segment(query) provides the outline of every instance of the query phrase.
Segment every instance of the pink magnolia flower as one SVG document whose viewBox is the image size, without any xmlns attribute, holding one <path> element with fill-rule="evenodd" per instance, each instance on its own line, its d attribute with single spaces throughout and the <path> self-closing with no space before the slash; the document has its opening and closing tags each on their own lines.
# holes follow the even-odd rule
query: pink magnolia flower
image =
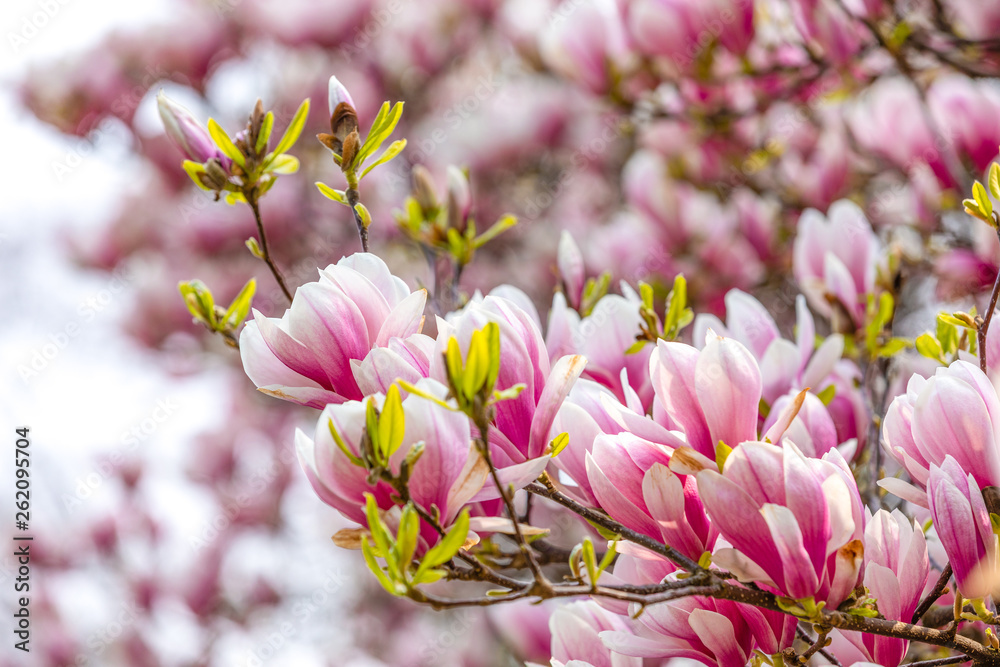
<svg viewBox="0 0 1000 667">
<path fill-rule="evenodd" d="M 642 667 L 642 659 L 633 657 L 626 657 L 619 652 L 606 646 L 602 639 L 606 633 L 619 633 L 623 636 L 632 636 L 631 624 L 627 618 L 606 611 L 594 601 L 584 600 L 570 603 L 557 609 L 550 618 L 549 625 L 552 637 L 551 651 L 554 664 L 565 663 L 567 667 L 579 661 L 597 667 Z"/>
<path fill-rule="evenodd" d="M 378 256 L 359 252 L 320 271 L 320 280 L 299 287 L 290 307 L 281 318 L 267 318 L 254 309 L 254 321 L 247 323 L 240 336 L 240 351 L 246 373 L 258 388 L 266 394 L 319 409 L 328 404 L 360 399 L 364 396 L 354 375 L 352 362 L 365 359 L 374 347 L 388 347 L 392 338 L 406 338 L 420 331 L 427 292 L 420 290 L 412 293 L 402 280 L 394 276 Z"/>
<path fill-rule="evenodd" d="M 813 309 L 829 318 L 835 316 L 830 299 L 834 299 L 857 327 L 864 321 L 867 295 L 873 293 L 878 264 L 881 252 L 881 245 L 863 211 L 850 200 L 839 200 L 831 206 L 826 217 L 814 209 L 805 210 L 800 219 L 793 250 L 793 273 Z"/>
<path fill-rule="evenodd" d="M 540 36 L 540 52 L 544 61 L 556 71 L 573 80 L 578 81 L 590 91 L 599 94 L 607 93 L 614 80 L 616 65 L 620 67 L 628 56 L 626 37 L 617 5 L 615 0 L 577 0 L 556 8 L 552 19 Z"/>
<path fill-rule="evenodd" d="M 662 541 L 693 560 L 699 559 L 704 552 L 712 550 L 718 531 L 709 521 L 699 496 L 695 477 L 675 474 L 667 467 L 674 449 L 683 445 L 683 440 L 669 434 L 673 447 L 644 440 L 629 433 L 622 433 L 616 436 L 603 435 L 594 440 L 593 451 L 587 455 L 586 464 L 590 486 L 600 506 L 613 518 L 628 527 Z"/>
<path fill-rule="evenodd" d="M 457 338 L 464 356 L 473 332 L 494 321 L 500 328 L 500 366 L 496 390 L 506 390 L 520 383 L 525 387 L 516 398 L 502 401 L 496 405 L 495 427 L 490 432 L 490 440 L 498 456 L 497 465 L 504 466 L 539 459 L 549 442 L 548 437 L 555 416 L 583 369 L 587 360 L 579 356 L 563 356 L 552 365 L 537 323 L 537 315 L 527 311 L 510 299 L 495 295 L 470 301 L 462 310 L 448 315 L 447 319 L 438 319 L 438 336 L 435 350 L 431 360 L 431 376 L 444 382 L 447 378 L 443 360 L 443 352 L 450 338 Z"/>
<path fill-rule="evenodd" d="M 921 599 L 928 582 L 930 567 L 925 538 L 919 523 L 906 518 L 901 512 L 880 510 L 872 517 L 869 512 L 865 535 L 865 570 L 863 583 L 868 590 L 869 597 L 876 598 L 879 612 L 887 619 L 909 622 Z M 841 642 L 851 644 L 850 648 L 857 652 L 859 658 L 887 667 L 894 667 L 902 661 L 909 643 L 902 639 L 877 635 L 838 631 L 839 637 L 834 639 L 835 646 Z M 844 658 L 846 654 L 835 648 L 835 652 Z"/>
<path fill-rule="evenodd" d="M 1000 450 L 998 446 L 998 430 L 1000 426 L 1000 400 L 992 381 L 974 364 L 959 359 L 946 368 L 939 368 L 932 377 L 926 379 L 916 374 L 911 376 L 905 393 L 894 398 L 886 414 L 883 429 L 884 447 L 907 471 L 914 482 L 921 487 L 927 486 L 930 467 L 943 465 L 946 457 L 951 457 L 960 468 L 972 476 L 979 488 L 1000 485 Z M 927 497 L 899 480 L 884 479 L 881 484 L 894 493 L 926 507 Z"/>
<path fill-rule="evenodd" d="M 391 337 L 385 347 L 374 347 L 362 361 L 350 360 L 354 377 L 362 394 L 366 396 L 378 393 L 385 393 L 398 379 L 414 384 L 429 375 L 431 360 L 435 346 L 435 339 L 418 332 L 406 338 Z"/>
<path fill-rule="evenodd" d="M 795 0 L 790 3 L 795 24 L 804 39 L 818 43 L 828 58 L 838 64 L 846 64 L 856 57 L 862 43 L 862 33 L 859 25 L 832 0 Z"/>
<path fill-rule="evenodd" d="M 844 337 L 838 333 L 828 336 L 819 348 L 815 348 L 815 322 L 803 296 L 796 296 L 796 339 L 792 341 L 782 338 L 773 316 L 756 298 L 738 289 L 732 289 L 725 295 L 726 324 L 711 314 L 698 314 L 693 325 L 693 339 L 696 344 L 705 340 L 709 329 L 740 342 L 751 352 L 759 364 L 762 377 L 762 398 L 770 405 L 782 395 L 790 391 L 809 387 L 819 392 L 830 383 L 830 377 L 844 350 Z"/>
<path fill-rule="evenodd" d="M 646 411 L 652 400 L 653 392 L 649 379 L 648 368 L 651 346 L 646 346 L 637 352 L 626 354 L 641 332 L 640 298 L 623 283 L 624 295 L 607 294 L 594 305 L 590 314 L 582 318 L 567 306 L 565 297 L 559 293 L 555 294 L 549 317 L 547 337 L 546 341 L 550 355 L 556 357 L 567 354 L 580 354 L 587 358 L 587 364 L 582 376 L 593 380 L 610 389 L 622 403 L 633 403 L 633 395 Z"/>
<path fill-rule="evenodd" d="M 570 438 L 567 446 L 553 461 L 553 465 L 563 474 L 557 475 L 557 483 L 564 486 L 563 490 L 585 502 L 593 504 L 597 503 L 587 472 L 587 456 L 593 449 L 598 437 L 604 434 L 616 434 L 628 431 L 653 442 L 676 445 L 676 438 L 661 425 L 646 417 L 641 405 L 635 401 L 628 406 L 624 405 L 605 387 L 591 380 L 580 378 L 560 408 L 551 426 L 549 438 L 553 438 L 564 432 Z M 574 485 L 568 486 L 566 476 Z"/>
<path fill-rule="evenodd" d="M 739 575 L 741 581 L 758 581 L 774 587 L 784 595 L 797 599 L 812 597 L 834 607 L 848 596 L 860 577 L 864 548 L 861 539 L 865 522 L 861 500 L 852 474 L 842 456 L 833 449 L 820 460 L 807 458 L 793 445 L 778 446 L 762 442 L 744 442 L 731 452 L 721 473 L 708 469 L 697 473 L 698 490 L 709 517 L 732 548 L 716 548 L 714 561 Z"/>
<path fill-rule="evenodd" d="M 687 69 L 695 62 L 699 55 L 714 39 L 718 39 L 728 51 L 741 56 L 747 49 L 754 35 L 753 16 L 753 3 L 736 0 L 717 0 L 701 3 L 685 2 L 681 0 L 640 0 L 628 6 L 628 27 L 639 49 L 645 53 L 670 58 L 680 69 Z"/>
<path fill-rule="evenodd" d="M 623 654 L 643 658 L 685 658 L 720 667 L 745 667 L 756 645 L 755 630 L 763 628 L 763 624 L 752 626 L 742 612 L 743 605 L 731 601 L 695 596 L 690 596 L 646 607 L 640 615 L 640 605 L 631 602 L 628 611 L 630 615 L 637 616 L 639 629 L 634 633 L 609 630 L 601 633 L 600 637 L 608 648 Z M 676 580 L 672 574 L 666 580 Z"/>
<path fill-rule="evenodd" d="M 557 262 L 559 273 L 566 291 L 566 298 L 572 308 L 579 309 L 583 293 L 586 278 L 584 260 L 581 252 L 570 233 L 565 230 L 561 234 L 557 252 Z"/>
<path fill-rule="evenodd" d="M 405 433 L 403 443 L 390 460 L 392 472 L 398 474 L 400 465 L 414 444 L 423 442 L 424 451 L 413 467 L 408 481 L 411 499 L 429 513 L 436 507 L 440 512 L 442 526 L 449 526 L 462 507 L 476 498 L 488 480 L 486 466 L 476 464 L 480 456 L 472 446 L 469 420 L 461 413 L 447 410 L 422 397 L 410 395 L 403 399 Z M 387 483 L 380 481 L 373 485 L 368 483 L 366 470 L 352 462 L 336 443 L 331 432 L 331 426 L 354 456 L 361 457 L 361 441 L 366 428 L 366 402 L 350 401 L 345 403 L 328 405 L 319 416 L 313 439 L 297 429 L 295 439 L 299 461 L 314 490 L 321 499 L 352 521 L 365 524 L 365 493 L 372 493 L 382 509 L 394 506 L 391 496 L 395 493 Z M 445 387 L 431 380 L 423 380 L 419 386 L 429 393 L 441 397 L 447 393 Z M 437 534 L 424 525 L 422 535 L 429 540 Z M 376 402 L 380 405 L 384 397 L 379 395 Z"/>
<path fill-rule="evenodd" d="M 945 135 L 952 138 L 958 151 L 969 157 L 977 170 L 984 170 L 997 155 L 1000 138 L 1000 95 L 991 81 L 988 85 L 957 74 L 937 78 L 928 90 L 928 105 L 933 116 Z"/>
<path fill-rule="evenodd" d="M 927 492 L 931 514 L 937 534 L 953 568 L 958 590 L 964 597 L 971 599 L 985 598 L 995 591 L 1000 580 L 1000 556 L 988 509 L 974 476 L 963 469 L 953 457 L 948 454 L 940 466 L 932 464 L 928 475 Z"/>
<path fill-rule="evenodd" d="M 707 343 L 702 351 L 682 343 L 659 341 L 650 358 L 650 372 L 658 406 L 654 411 L 667 426 L 684 431 L 689 446 L 711 459 L 715 458 L 716 444 L 721 441 L 730 446 L 757 438 L 758 410 L 762 387 L 760 370 L 748 349 L 735 340 L 709 334 Z"/>
<path fill-rule="evenodd" d="M 780 442 L 793 442 L 803 454 L 811 458 L 819 458 L 840 444 L 835 423 L 827 408 L 815 394 L 806 393 L 803 401 L 794 418 L 785 431 Z M 797 392 L 792 392 L 779 398 L 771 407 L 771 411 L 764 423 L 763 431 L 767 432 L 780 418 L 789 405 L 797 399 Z M 854 453 L 856 442 L 851 442 L 844 447 L 848 450 L 847 459 Z"/>
</svg>

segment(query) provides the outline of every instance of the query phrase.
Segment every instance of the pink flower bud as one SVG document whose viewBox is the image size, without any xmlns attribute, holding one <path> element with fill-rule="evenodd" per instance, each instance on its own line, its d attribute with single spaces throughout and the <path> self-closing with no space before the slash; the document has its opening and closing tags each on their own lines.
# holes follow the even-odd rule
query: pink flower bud
<svg viewBox="0 0 1000 667">
<path fill-rule="evenodd" d="M 214 157 L 222 159 L 224 157 L 212 140 L 206 128 L 198 123 L 191 113 L 183 106 L 169 99 L 161 90 L 157 96 L 157 102 L 158 110 L 168 136 L 185 154 L 190 159 L 196 162 L 203 163 Z"/>
</svg>

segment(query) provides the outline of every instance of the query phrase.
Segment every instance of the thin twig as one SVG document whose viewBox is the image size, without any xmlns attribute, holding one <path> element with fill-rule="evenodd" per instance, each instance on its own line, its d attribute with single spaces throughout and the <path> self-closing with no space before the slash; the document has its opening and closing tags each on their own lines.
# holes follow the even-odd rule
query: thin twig
<svg viewBox="0 0 1000 667">
<path fill-rule="evenodd" d="M 270 255 L 268 244 L 256 195 L 250 193 L 249 196 L 244 195 L 253 213 L 258 231 L 259 245 L 262 257 L 267 264 L 282 291 L 291 304 L 293 298 L 291 293 L 285 283 L 281 273 Z"/>
<path fill-rule="evenodd" d="M 586 507 L 556 490 L 547 479 L 543 477 L 544 483 L 535 482 L 525 487 L 528 492 L 548 498 L 566 507 L 590 522 L 607 529 L 620 535 L 625 539 L 644 547 L 672 561 L 684 569 L 692 573 L 704 570 L 695 561 L 650 537 L 627 528 L 606 515 Z"/>
<path fill-rule="evenodd" d="M 363 252 L 369 252 L 369 240 L 368 229 L 356 208 L 360 201 L 359 191 L 354 187 L 349 187 L 345 192 L 345 197 L 350 207 L 357 226 Z"/>
<path fill-rule="evenodd" d="M 986 343 L 987 335 L 993 316 L 997 306 L 998 297 L 1000 297 L 1000 273 L 999 271 L 997 277 L 994 283 L 989 306 L 981 325 L 977 328 L 977 339 L 980 368 L 985 374 L 987 370 Z M 997 229 L 998 238 L 1000 238 L 1000 228 Z"/>
<path fill-rule="evenodd" d="M 939 598 L 945 593 L 947 585 L 952 575 L 952 567 L 949 562 L 943 570 L 936 584 L 929 594 L 922 601 L 912 616 L 911 623 L 916 624 Z"/>
</svg>

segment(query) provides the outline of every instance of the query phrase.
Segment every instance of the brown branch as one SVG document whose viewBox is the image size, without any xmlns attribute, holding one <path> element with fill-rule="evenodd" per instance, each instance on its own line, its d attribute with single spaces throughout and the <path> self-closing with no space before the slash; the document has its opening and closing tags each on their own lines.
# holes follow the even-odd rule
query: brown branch
<svg viewBox="0 0 1000 667">
<path fill-rule="evenodd" d="M 910 622 L 916 624 L 939 598 L 946 592 L 947 585 L 952 575 L 952 567 L 949 562 L 942 571 L 940 576 L 936 584 L 932 590 L 923 600 L 915 611 Z"/>
<path fill-rule="evenodd" d="M 982 324 L 977 327 L 977 336 L 978 352 L 980 368 L 985 374 L 987 370 L 986 345 L 987 334 L 995 311 L 997 306 L 998 297 L 1000 297 L 1000 273 L 999 271 L 995 280 L 988 309 L 983 319 Z M 1000 226 L 997 229 L 998 238 L 1000 238 Z"/>
<path fill-rule="evenodd" d="M 541 483 L 535 482 L 525 487 L 528 492 L 548 498 L 566 507 L 583 518 L 592 523 L 620 535 L 625 539 L 648 549 L 672 561 L 682 568 L 692 573 L 704 571 L 696 562 L 672 548 L 648 536 L 629 529 L 598 511 L 588 508 L 556 490 L 543 473 Z"/>
</svg>

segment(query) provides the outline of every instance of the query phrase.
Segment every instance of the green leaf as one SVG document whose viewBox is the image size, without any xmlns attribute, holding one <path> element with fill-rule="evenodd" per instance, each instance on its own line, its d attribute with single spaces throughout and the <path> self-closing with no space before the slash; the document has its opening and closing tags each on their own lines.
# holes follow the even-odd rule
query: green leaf
<svg viewBox="0 0 1000 667">
<path fill-rule="evenodd" d="M 321 182 L 316 182 L 315 184 L 321 193 L 328 198 L 339 203 L 349 206 L 343 191 L 334 189 Z"/>
<path fill-rule="evenodd" d="M 431 401 L 441 407 L 450 411 L 456 411 L 455 407 L 442 400 L 437 397 L 422 390 L 410 383 L 400 379 L 397 379 L 397 383 L 401 388 L 409 393 Z"/>
<path fill-rule="evenodd" d="M 593 544 L 589 537 L 585 537 L 582 543 L 582 549 L 581 554 L 583 562 L 587 570 L 588 579 L 591 586 L 597 586 L 597 566 L 596 557 Z"/>
<path fill-rule="evenodd" d="M 456 519 L 452 527 L 440 541 L 424 555 L 416 574 L 413 580 L 418 580 L 425 571 L 443 564 L 449 561 L 456 555 L 467 539 L 469 527 L 469 511 L 466 507 Z"/>
<path fill-rule="evenodd" d="M 308 98 L 301 103 L 284 134 L 272 154 L 279 155 L 289 150 L 295 143 L 299 137 L 304 127 L 308 114 L 310 103 Z"/>
<path fill-rule="evenodd" d="M 259 246 L 257 240 L 253 237 L 249 237 L 245 242 L 246 247 L 248 248 L 252 255 L 259 259 L 264 259 L 263 254 Z"/>
<path fill-rule="evenodd" d="M 216 330 L 218 326 L 216 316 L 214 299 L 210 290 L 200 280 L 183 281 L 178 284 L 178 288 L 191 314 L 197 319 L 207 324 L 211 329 Z"/>
<path fill-rule="evenodd" d="M 617 544 L 619 540 L 617 538 L 609 544 L 608 549 L 602 559 L 598 567 L 598 578 L 614 561 L 617 550 Z"/>
<path fill-rule="evenodd" d="M 686 280 L 682 273 L 675 277 L 672 289 L 668 295 L 667 310 L 665 317 L 664 332 L 670 340 L 676 338 L 682 329 L 693 320 L 693 312 L 687 308 L 687 293 Z"/>
<path fill-rule="evenodd" d="M 411 580 L 414 585 L 434 583 L 447 575 L 447 571 L 442 569 L 428 569 L 420 573 L 419 577 L 416 576 Z"/>
<path fill-rule="evenodd" d="M 569 436 L 568 432 L 563 432 L 553 438 L 549 445 L 548 449 L 549 449 L 548 453 L 553 457 L 557 456 L 569 443 Z"/>
<path fill-rule="evenodd" d="M 268 111 L 265 116 L 255 146 L 255 150 L 257 154 L 262 154 L 267 145 L 273 127 L 274 119 L 274 112 Z"/>
<path fill-rule="evenodd" d="M 491 391 L 495 385 L 499 375 L 501 347 L 499 325 L 495 322 L 489 322 L 484 329 L 486 334 L 489 369 L 486 380 L 486 387 L 487 391 Z M 506 391 L 514 390 L 519 385 L 515 385 Z M 519 393 L 523 386 L 516 391 Z"/>
<path fill-rule="evenodd" d="M 986 214 L 981 209 L 977 201 L 973 199 L 964 199 L 962 202 L 965 212 L 982 220 L 987 221 Z"/>
<path fill-rule="evenodd" d="M 517 218 L 509 214 L 504 215 L 488 229 L 476 238 L 473 244 L 474 248 L 478 249 L 487 243 L 491 241 L 507 230 L 511 228 L 517 224 Z"/>
<path fill-rule="evenodd" d="M 939 317 L 936 323 L 936 336 L 943 353 L 950 354 L 957 352 L 959 344 L 959 333 L 957 328 L 953 325 L 943 320 Z"/>
<path fill-rule="evenodd" d="M 244 286 L 229 306 L 223 318 L 223 323 L 231 328 L 234 328 L 244 321 L 250 309 L 256 286 L 255 279 L 251 278 Z"/>
<path fill-rule="evenodd" d="M 884 345 L 878 351 L 880 357 L 891 357 L 912 345 L 908 339 L 896 337 L 893 337 Z"/>
<path fill-rule="evenodd" d="M 361 543 L 363 556 L 369 568 L 375 575 L 379 582 L 387 592 L 395 596 L 401 595 L 400 591 L 394 583 L 390 580 L 382 569 L 378 564 L 372 547 L 367 536 L 364 536 Z"/>
<path fill-rule="evenodd" d="M 366 518 L 379 556 L 383 557 L 386 561 L 389 571 L 398 571 L 398 562 L 393 552 L 394 541 L 386 526 L 382 521 L 379 510 L 373 495 L 365 492 L 366 504 Z"/>
<path fill-rule="evenodd" d="M 941 345 L 938 340 L 933 337 L 929 334 L 925 333 L 918 337 L 915 342 L 916 350 L 923 356 L 940 362 L 943 358 L 943 350 Z"/>
<path fill-rule="evenodd" d="M 472 332 L 463 375 L 463 389 L 466 396 L 471 397 L 477 394 L 484 389 L 490 369 L 490 362 L 486 328 Z"/>
<path fill-rule="evenodd" d="M 229 157 L 242 168 L 245 168 L 245 159 L 241 151 L 237 148 L 228 135 L 223 129 L 215 120 L 210 118 L 208 122 L 208 128 L 210 136 L 223 153 Z"/>
<path fill-rule="evenodd" d="M 993 207 L 985 188 L 981 182 L 977 181 L 973 185 L 973 196 L 978 205 L 980 210 L 984 213 L 987 218 L 991 217 L 993 211 Z"/>
<path fill-rule="evenodd" d="M 361 458 L 354 454 L 347 445 L 337 430 L 332 419 L 328 419 L 328 425 L 329 431 L 334 441 L 338 447 L 350 461 L 354 465 L 364 468 L 365 465 Z"/>
<path fill-rule="evenodd" d="M 625 351 L 625 356 L 637 354 L 642 351 L 646 345 L 650 341 L 644 340 L 637 340 L 628 347 Z"/>
<path fill-rule="evenodd" d="M 402 407 L 399 389 L 394 383 L 387 392 L 383 408 L 378 420 L 378 441 L 383 453 L 384 460 L 388 461 L 393 454 L 397 451 L 402 444 L 405 432 L 404 412 Z"/>
<path fill-rule="evenodd" d="M 388 462 L 381 456 L 383 449 L 379 441 L 378 420 L 378 412 L 375 406 L 374 398 L 370 397 L 366 402 L 365 410 L 366 422 L 366 431 L 370 440 L 377 465 L 384 465 Z"/>
<path fill-rule="evenodd" d="M 989 189 L 994 198 L 1000 199 L 1000 166 L 996 163 L 992 163 L 989 170 L 988 182 L 989 184 Z"/>
<path fill-rule="evenodd" d="M 817 394 L 817 396 L 825 406 L 829 406 L 836 394 L 836 386 L 833 384 L 831 384 L 823 390 Z"/>
<path fill-rule="evenodd" d="M 377 151 L 394 130 L 401 116 L 403 108 L 403 102 L 397 102 L 390 111 L 384 114 L 380 111 L 354 161 L 354 166 L 357 167 L 363 164 L 365 160 Z M 388 106 L 388 102 L 383 103 L 383 110 Z"/>
<path fill-rule="evenodd" d="M 413 558 L 418 542 L 420 519 L 418 514 L 412 503 L 407 503 L 401 514 L 396 543 L 398 563 L 400 578 L 404 578 L 407 570 Z"/>
<path fill-rule="evenodd" d="M 654 290 L 651 285 L 640 280 L 638 284 L 642 306 L 649 309 L 653 309 L 654 305 L 653 301 L 654 297 Z"/>
<path fill-rule="evenodd" d="M 201 164 L 190 160 L 184 160 L 182 167 L 196 185 L 201 189 L 207 191 L 212 191 L 212 189 L 205 185 L 199 176 L 206 173 L 205 167 Z"/>
<path fill-rule="evenodd" d="M 364 228 L 368 228 L 372 221 L 371 215 L 367 208 L 360 202 L 354 206 L 354 209 L 357 213 L 361 220 L 362 224 Z"/>
<path fill-rule="evenodd" d="M 280 154 L 275 156 L 268 166 L 265 171 L 269 173 L 284 175 L 296 173 L 300 165 L 299 161 L 296 157 L 286 154 Z"/>
<path fill-rule="evenodd" d="M 445 360 L 448 380 L 450 386 L 456 394 L 455 398 L 460 401 L 465 398 L 465 394 L 459 395 L 463 386 L 463 369 L 461 351 L 457 338 L 451 337 L 448 342 L 445 353 Z"/>
<path fill-rule="evenodd" d="M 407 143 L 407 139 L 401 139 L 392 143 L 382 154 L 376 161 L 372 163 L 363 170 L 359 178 L 362 179 L 374 168 L 391 160 L 399 154 L 405 147 Z"/>
</svg>

